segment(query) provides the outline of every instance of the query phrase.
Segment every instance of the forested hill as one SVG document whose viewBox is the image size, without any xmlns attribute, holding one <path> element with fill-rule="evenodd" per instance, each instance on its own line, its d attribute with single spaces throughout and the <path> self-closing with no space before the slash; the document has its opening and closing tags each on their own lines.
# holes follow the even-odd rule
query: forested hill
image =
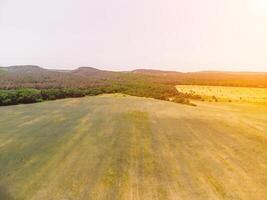
<svg viewBox="0 0 267 200">
<path fill-rule="evenodd" d="M 188 104 L 192 105 L 188 99 L 200 99 L 201 97 L 194 94 L 178 92 L 174 86 L 180 84 L 214 85 L 235 86 L 267 87 L 267 73 L 244 73 L 222 72 L 207 72 L 185 73 L 165 71 L 149 70 L 136 70 L 129 72 L 119 72 L 105 71 L 90 67 L 81 67 L 74 70 L 51 70 L 32 65 L 0 67 L 0 105 L 13 105 L 23 103 L 33 103 L 47 100 L 51 100 L 72 97 L 81 97 L 87 95 L 96 95 L 106 93 L 120 93 L 142 97 L 148 97 L 172 102 Z"/>
<path fill-rule="evenodd" d="M 46 69 L 36 66 L 26 65 L 22 66 L 0 67 L 0 88 L 5 89 L 28 88 L 46 89 L 47 88 L 85 88 L 97 85 L 101 85 L 106 84 L 106 80 L 114 80 L 118 77 L 118 73 L 99 70 L 94 68 L 86 67 L 82 67 L 75 70 L 52 70 Z"/>
<path fill-rule="evenodd" d="M 131 72 L 133 73 L 145 75 L 150 77 L 154 80 L 158 82 L 165 83 L 173 85 L 189 85 L 187 84 L 194 85 L 205 85 L 226 86 L 230 86 L 253 87 L 262 87 L 267 88 L 267 72 L 230 72 L 208 71 L 184 73 L 172 71 L 149 70 L 147 69 L 138 69 Z"/>
<path fill-rule="evenodd" d="M 30 88 L 44 89 L 51 88 L 86 88 L 96 86 L 108 85 L 114 82 L 119 82 L 122 84 L 129 81 L 144 81 L 144 80 L 155 83 L 174 85 L 181 84 L 214 85 L 231 86 L 267 87 L 267 73 L 237 72 L 223 72 L 211 71 L 201 72 L 185 73 L 169 71 L 139 69 L 129 72 L 119 72 L 105 71 L 90 67 L 81 67 L 74 70 L 51 70 L 32 65 L 25 65 L 21 66 L 0 67 L 0 88 L 3 89 Z"/>
<path fill-rule="evenodd" d="M 147 97 L 179 103 L 190 104 L 189 100 L 189 96 L 193 98 L 193 95 L 183 94 L 177 91 L 174 86 L 154 81 L 151 77 L 145 75 L 128 72 L 118 72 L 104 71 L 89 67 L 82 67 L 75 70 L 50 70 L 41 68 L 37 66 L 13 66 L 6 68 L 0 68 L 0 105 L 14 105 L 24 103 L 33 103 L 48 100 L 52 100 L 73 97 L 80 97 L 88 95 L 97 95 L 105 93 L 120 93 L 142 97 Z"/>
</svg>

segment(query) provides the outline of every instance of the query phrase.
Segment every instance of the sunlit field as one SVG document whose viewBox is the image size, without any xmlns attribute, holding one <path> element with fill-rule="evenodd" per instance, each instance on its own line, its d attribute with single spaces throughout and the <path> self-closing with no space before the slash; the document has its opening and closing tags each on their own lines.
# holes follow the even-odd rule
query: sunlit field
<svg viewBox="0 0 267 200">
<path fill-rule="evenodd" d="M 222 199 L 263 200 L 267 197 L 267 107 L 263 105 L 229 103 L 201 102 L 195 107 L 147 98 L 143 98 L 120 95 L 104 95 L 100 96 L 50 101 L 35 104 L 0 107 L 0 200 L 22 199 L 29 200 L 98 200 L 161 199 L 188 199 L 211 200 Z"/>
<path fill-rule="evenodd" d="M 267 0 L 134 0 L 130 1 L 116 0 L 97 1 L 75 0 L 0 0 L 0 200 L 267 200 Z"/>
<path fill-rule="evenodd" d="M 185 93 L 188 93 L 201 96 L 202 100 L 214 101 L 231 102 L 240 102 L 259 103 L 267 103 L 267 89 L 265 88 L 257 88 L 239 87 L 235 87 L 213 86 L 208 86 L 186 85 L 177 85 L 176 87 L 178 91 Z"/>
</svg>

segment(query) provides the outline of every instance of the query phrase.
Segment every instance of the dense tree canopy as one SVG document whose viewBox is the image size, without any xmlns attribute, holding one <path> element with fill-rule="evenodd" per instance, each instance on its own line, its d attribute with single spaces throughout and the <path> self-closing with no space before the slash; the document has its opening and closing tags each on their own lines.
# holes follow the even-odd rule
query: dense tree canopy
<svg viewBox="0 0 267 200">
<path fill-rule="evenodd" d="M 24 103 L 33 103 L 48 100 L 52 100 L 66 98 L 82 97 L 88 95 L 97 95 L 105 93 L 122 93 L 135 96 L 144 97 L 149 97 L 157 99 L 176 102 L 177 103 L 190 104 L 189 99 L 201 99 L 199 95 L 178 92 L 174 86 L 177 84 L 200 84 L 238 86 L 246 86 L 267 87 L 267 73 L 231 73 L 209 72 L 189 73 L 167 72 L 152 70 L 136 70 L 132 72 L 116 72 L 104 71 L 93 68 L 83 67 L 76 70 L 65 71 L 51 70 L 44 69 L 37 66 L 13 66 L 6 68 L 0 68 L 0 101 L 0 105 L 12 105 Z"/>
<path fill-rule="evenodd" d="M 91 87 L 86 89 L 72 88 L 62 88 L 40 89 L 42 90 L 36 89 L 26 88 L 7 90 L 0 90 L 0 106 L 9 105 L 24 104 L 40 102 L 46 100 L 54 100 L 58 99 L 69 98 L 82 97 L 87 95 L 92 96 L 107 93 L 122 93 L 135 96 L 144 97 L 149 97 L 162 100 L 171 101 L 179 103 L 189 104 L 189 100 L 184 100 L 190 97 L 193 98 L 193 95 L 179 93 L 173 86 L 168 85 L 164 85 L 145 82 L 139 81 L 141 82 L 124 82 L 124 84 L 119 82 L 115 82 L 112 84 L 104 86 L 99 86 Z"/>
</svg>

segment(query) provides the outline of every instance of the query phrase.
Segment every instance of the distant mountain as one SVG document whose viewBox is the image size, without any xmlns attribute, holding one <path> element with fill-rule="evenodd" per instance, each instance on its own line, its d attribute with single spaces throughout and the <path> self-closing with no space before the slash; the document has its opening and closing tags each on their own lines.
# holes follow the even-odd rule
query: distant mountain
<svg viewBox="0 0 267 200">
<path fill-rule="evenodd" d="M 45 69 L 38 66 L 30 65 L 22 65 L 18 66 L 2 67 L 0 69 L 0 88 L 19 88 L 23 87 L 38 88 L 62 88 L 66 87 L 79 88 L 87 88 L 95 85 L 108 84 L 104 81 L 116 79 L 119 73 L 114 72 L 104 71 L 89 67 L 81 67 L 77 69 L 73 70 L 57 70 Z"/>
<path fill-rule="evenodd" d="M 267 75 L 267 72 L 250 72 L 242 71 L 238 72 L 230 71 L 205 71 L 191 72 L 187 72 L 169 71 L 160 70 L 148 69 L 136 69 L 131 71 L 133 73 L 139 74 L 154 75 L 161 75 L 159 76 L 166 75 L 180 75 L 191 74 L 189 75 L 196 74 L 223 74 L 242 75 Z"/>
<path fill-rule="evenodd" d="M 166 71 L 142 69 L 132 70 L 132 73 L 149 76 L 157 82 L 168 84 L 176 85 L 181 84 L 211 85 L 230 86 L 240 86 L 244 87 L 248 86 L 255 87 L 267 87 L 267 73 L 263 72 L 233 72 L 225 71 L 227 72 L 219 71 L 208 71 L 192 72 L 184 73 L 172 71 Z"/>
<path fill-rule="evenodd" d="M 171 71 L 154 70 L 152 69 L 135 69 L 137 70 L 133 70 L 132 73 L 138 74 L 153 75 L 164 76 L 173 75 L 177 75 L 182 74 L 181 72 Z"/>
<path fill-rule="evenodd" d="M 85 77 L 89 77 L 93 78 L 93 77 L 97 78 L 95 77 L 102 78 L 109 77 L 115 74 L 116 74 L 116 72 L 100 70 L 95 68 L 89 67 L 78 67 L 80 68 L 71 71 L 71 75 L 72 74 Z"/>
<path fill-rule="evenodd" d="M 78 67 L 80 68 L 71 71 L 71 73 L 75 74 L 84 75 L 90 75 L 95 74 L 101 72 L 101 70 L 91 67 Z"/>
<path fill-rule="evenodd" d="M 232 86 L 240 86 L 244 87 L 248 86 L 253 87 L 267 87 L 267 73 L 251 72 L 230 72 L 208 71 L 184 73 L 172 71 L 165 71 L 149 69 L 138 69 L 128 72 L 117 72 L 101 70 L 90 67 L 80 67 L 74 70 L 56 70 L 46 69 L 33 65 L 19 65 L 21 66 L 0 67 L 0 88 L 18 88 L 22 87 L 41 88 L 60 88 L 64 87 L 87 88 L 95 85 L 112 84 L 112 80 L 119 80 L 120 84 L 124 84 L 127 80 L 131 79 L 131 81 L 140 81 L 140 78 L 148 80 L 156 83 L 172 85 L 185 84 L 209 85 Z"/>
<path fill-rule="evenodd" d="M 40 73 L 42 71 L 47 71 L 47 70 L 38 66 L 34 65 L 17 65 L 17 66 L 1 67 L 0 69 L 1 69 L 8 72 L 15 73 Z"/>
</svg>

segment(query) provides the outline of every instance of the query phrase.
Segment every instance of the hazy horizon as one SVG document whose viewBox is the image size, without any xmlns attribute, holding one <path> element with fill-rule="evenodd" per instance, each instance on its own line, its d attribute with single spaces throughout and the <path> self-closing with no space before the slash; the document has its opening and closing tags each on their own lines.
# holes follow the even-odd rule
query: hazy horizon
<svg viewBox="0 0 267 200">
<path fill-rule="evenodd" d="M 77 69 L 83 67 L 94 68 L 100 70 L 108 71 L 123 72 L 138 70 L 153 70 L 166 71 L 181 72 L 185 73 L 198 72 L 226 72 L 247 73 L 267 73 L 267 71 L 249 71 L 243 70 L 245 71 L 229 70 L 210 70 L 210 69 L 186 71 L 180 70 L 177 68 L 179 70 L 170 70 L 157 67 L 151 68 L 152 67 L 148 68 L 142 67 L 131 68 L 127 70 L 116 70 L 116 68 L 112 69 L 107 68 L 103 67 L 85 66 L 77 66 L 69 68 L 55 67 L 46 67 L 38 65 L 32 64 L 20 64 L 22 65 L 18 65 L 0 66 L 0 67 L 9 68 L 7 67 L 18 66 L 20 67 L 25 66 L 36 66 L 40 67 L 44 69 L 51 70 L 63 70 L 69 71 Z M 184 68 L 179 68 L 182 69 Z"/>
<path fill-rule="evenodd" d="M 0 66 L 21 65 L 29 64 L 51 69 L 73 69 L 83 66 L 115 71 L 129 71 L 135 69 L 152 69 L 187 72 L 200 71 L 238 71 L 267 72 L 267 1 L 263 0 L 206 0 L 202 1 L 192 0 L 169 0 L 165 1 L 155 0 L 137 1 L 108 0 L 93 1 L 75 0 L 41 1 L 27 0 L 23 1 L 15 0 L 0 0 Z"/>
</svg>

